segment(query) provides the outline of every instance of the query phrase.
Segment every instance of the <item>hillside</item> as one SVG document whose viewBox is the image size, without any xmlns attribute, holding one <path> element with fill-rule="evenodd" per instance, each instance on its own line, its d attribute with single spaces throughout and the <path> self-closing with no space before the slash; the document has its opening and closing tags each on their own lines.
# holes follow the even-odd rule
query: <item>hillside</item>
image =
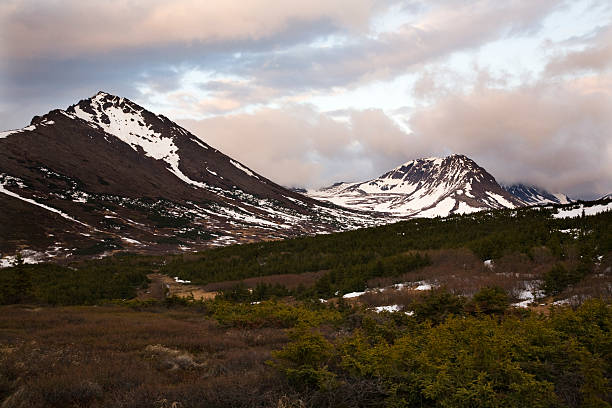
<svg viewBox="0 0 612 408">
<path fill-rule="evenodd" d="M 43 259 L 105 254 L 123 250 L 157 253 L 193 250 L 200 248 L 342 230 L 377 224 L 385 221 L 369 214 L 337 208 L 283 188 L 215 149 L 164 116 L 155 114 L 124 98 L 101 92 L 63 110 L 54 110 L 40 117 L 34 117 L 30 125 L 20 129 L 0 133 L 0 239 L 0 253 L 13 255 L 18 251 L 26 251 L 31 258 Z"/>
</svg>

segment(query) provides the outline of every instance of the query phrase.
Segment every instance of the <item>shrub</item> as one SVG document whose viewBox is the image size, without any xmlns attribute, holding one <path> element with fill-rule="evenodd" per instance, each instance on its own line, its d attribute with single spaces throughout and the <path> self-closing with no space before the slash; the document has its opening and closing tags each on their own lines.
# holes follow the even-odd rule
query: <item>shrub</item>
<svg viewBox="0 0 612 408">
<path fill-rule="evenodd" d="M 473 313 L 496 314 L 503 314 L 509 305 L 509 297 L 503 289 L 498 287 L 485 287 L 475 294 L 470 302 L 466 306 L 466 311 Z"/>
<path fill-rule="evenodd" d="M 464 313 L 465 299 L 461 296 L 457 296 L 448 292 L 445 288 L 435 289 L 428 292 L 416 303 L 412 306 L 416 318 L 420 321 L 428 320 L 435 324 L 442 323 L 449 315 L 456 315 Z"/>
<path fill-rule="evenodd" d="M 273 364 L 283 372 L 293 384 L 302 387 L 312 387 L 318 389 L 326 389 L 333 388 L 335 384 L 335 375 L 326 368 L 334 355 L 334 346 L 318 332 L 305 325 L 300 325 L 288 332 L 289 336 L 292 341 L 284 349 L 271 353 L 276 360 Z"/>
<path fill-rule="evenodd" d="M 557 295 L 569 286 L 578 282 L 586 276 L 589 272 L 589 267 L 585 262 L 580 262 L 578 265 L 570 269 L 560 263 L 555 264 L 544 276 L 543 289 L 547 295 Z"/>
</svg>

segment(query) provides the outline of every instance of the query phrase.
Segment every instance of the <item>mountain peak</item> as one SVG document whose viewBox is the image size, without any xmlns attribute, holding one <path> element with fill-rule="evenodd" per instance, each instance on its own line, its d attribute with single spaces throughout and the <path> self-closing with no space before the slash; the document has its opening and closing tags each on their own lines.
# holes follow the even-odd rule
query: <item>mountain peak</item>
<svg viewBox="0 0 612 408">
<path fill-rule="evenodd" d="M 312 197 L 329 201 L 351 208 L 392 213 L 403 216 L 433 216 L 465 213 L 492 208 L 512 208 L 523 204 L 499 186 L 493 176 L 467 156 L 460 154 L 454 154 L 446 157 L 431 157 L 411 160 L 380 176 L 369 181 L 339 185 L 313 193 Z"/>
<path fill-rule="evenodd" d="M 103 91 L 100 91 L 91 97 L 80 101 L 76 104 L 70 106 L 67 110 L 68 113 L 72 113 L 84 120 L 91 122 L 110 124 L 110 119 L 108 116 L 109 111 L 116 116 L 117 112 L 111 112 L 115 110 L 120 110 L 125 114 L 136 114 L 146 111 L 144 108 L 126 98 L 113 95 Z"/>
<path fill-rule="evenodd" d="M 331 231 L 386 222 L 384 218 L 336 208 L 313 200 L 284 188 L 257 174 L 246 166 L 220 152 L 169 119 L 151 112 L 128 99 L 101 91 L 63 110 L 57 109 L 33 118 L 32 123 L 24 128 L 0 133 L 0 214 L 0 224 L 10 232 L 9 239 L 0 240 L 0 252 L 14 253 L 25 242 L 43 258 L 50 256 L 71 256 L 77 248 L 87 254 L 123 249 L 138 251 L 183 251 L 205 247 Z"/>
</svg>

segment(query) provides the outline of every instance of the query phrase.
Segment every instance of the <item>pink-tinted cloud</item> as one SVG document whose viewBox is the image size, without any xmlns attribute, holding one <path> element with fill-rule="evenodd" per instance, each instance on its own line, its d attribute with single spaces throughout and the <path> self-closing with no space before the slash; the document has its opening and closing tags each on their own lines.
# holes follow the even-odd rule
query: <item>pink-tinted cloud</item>
<svg viewBox="0 0 612 408">
<path fill-rule="evenodd" d="M 500 179 L 507 182 L 531 182 L 556 191 L 562 191 L 577 195 L 585 194 L 589 192 L 602 193 L 612 189 L 612 114 L 612 77 L 603 75 L 573 80 L 548 82 L 544 81 L 514 89 L 479 88 L 467 94 L 457 94 L 444 98 L 428 108 L 420 110 L 411 117 L 410 126 L 421 140 L 426 140 L 430 146 L 444 147 L 450 151 L 465 153 L 478 161 Z"/>
<path fill-rule="evenodd" d="M 73 0 L 55 1 L 11 0 L 0 3 L 0 20 L 2 24 L 0 38 L 10 58 L 61 57 L 74 57 L 81 54 L 88 55 L 120 49 L 143 47 L 147 48 L 172 44 L 225 43 L 235 41 L 256 41 L 288 31 L 301 24 L 327 22 L 333 26 L 348 30 L 363 30 L 367 28 L 370 17 L 379 6 L 375 0 L 339 0 L 335 1 L 313 0 L 305 2 L 298 2 L 279 0 L 227 0 L 222 2 L 193 0 L 87 1 Z"/>
<path fill-rule="evenodd" d="M 593 40 L 591 40 L 585 48 L 578 51 L 574 51 L 566 52 L 561 55 L 554 58 L 549 62 L 546 68 L 547 75 L 559 75 L 567 73 L 574 73 L 578 71 L 591 70 L 597 72 L 612 68 L 612 24 L 599 31 Z"/>
<path fill-rule="evenodd" d="M 373 177 L 411 158 L 455 152 L 470 155 L 501 180 L 534 182 L 548 188 L 576 194 L 611 191 L 612 167 L 610 83 L 612 26 L 593 26 L 593 33 L 581 32 L 564 40 L 543 40 L 541 30 L 547 17 L 574 10 L 572 1 L 538 0 L 407 1 L 402 23 L 374 30 L 373 21 L 392 8 L 395 1 L 371 0 L 308 1 L 250 0 L 216 2 L 192 0 L 62 1 L 7 0 L 0 3 L 0 119 L 4 129 L 24 125 L 33 114 L 68 105 L 101 89 L 139 100 L 145 106 L 160 108 L 171 118 L 210 117 L 199 121 L 184 121 L 185 125 L 208 142 L 282 184 L 316 186 L 340 180 L 360 180 Z M 318 107 L 292 105 L 310 103 L 312 95 L 328 95 L 416 74 L 421 73 L 403 107 L 401 102 L 386 113 L 379 109 L 357 110 L 340 106 L 343 115 L 321 113 Z M 484 45 L 518 37 L 544 43 L 540 60 L 524 78 L 516 71 L 503 78 L 490 72 L 477 55 Z M 457 52 L 473 57 L 474 70 L 449 65 Z M 204 78 L 201 83 L 186 81 L 187 74 L 198 71 Z M 312 41 L 335 37 L 323 46 Z M 572 27 L 563 26 L 558 31 L 570 34 Z M 595 2 L 587 1 L 581 9 L 589 9 Z M 608 13 L 603 0 L 599 10 Z"/>
<path fill-rule="evenodd" d="M 593 76 L 563 81 L 542 81 L 512 89 L 500 89 L 481 85 L 466 93 L 440 93 L 437 102 L 413 112 L 408 122 L 413 133 L 402 131 L 390 117 L 380 110 L 347 111 L 342 114 L 349 119 L 340 121 L 310 108 L 295 106 L 261 110 L 250 114 L 240 114 L 195 121 L 182 121 L 184 125 L 212 145 L 241 160 L 254 169 L 284 185 L 316 187 L 339 181 L 365 180 L 376 176 L 405 161 L 424 156 L 462 153 L 470 156 L 492 173 L 499 181 L 532 183 L 554 191 L 564 192 L 574 196 L 605 193 L 612 190 L 612 90 L 612 76 Z"/>
<path fill-rule="evenodd" d="M 384 171 L 391 165 L 400 164 L 409 154 L 410 146 L 406 143 L 407 135 L 400 131 L 391 119 L 378 110 L 350 112 L 351 122 L 338 121 L 309 107 L 292 105 L 277 109 L 265 109 L 249 114 L 238 114 L 201 120 L 185 120 L 180 123 L 210 144 L 238 159 L 262 174 L 283 185 L 317 187 L 340 180 L 351 181 L 359 180 Z"/>
</svg>

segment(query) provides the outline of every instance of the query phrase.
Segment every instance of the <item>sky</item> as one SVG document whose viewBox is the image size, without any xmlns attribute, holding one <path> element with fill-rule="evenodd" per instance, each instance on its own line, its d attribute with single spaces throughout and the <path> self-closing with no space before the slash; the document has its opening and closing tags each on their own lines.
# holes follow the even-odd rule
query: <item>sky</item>
<svg viewBox="0 0 612 408">
<path fill-rule="evenodd" d="M 64 108 L 101 90 L 130 99 L 156 113 L 164 114 L 212 145 L 270 179 L 285 186 L 316 188 L 340 181 L 361 181 L 373 178 L 411 159 L 457 153 L 467 155 L 504 183 L 526 182 L 576 198 L 593 198 L 612 192 L 612 3 L 608 0 L 562 1 L 550 0 L 384 0 L 228 0 L 218 1 L 180 0 L 0 0 L 0 130 L 24 127 L 32 117 L 56 108 Z"/>
</svg>

